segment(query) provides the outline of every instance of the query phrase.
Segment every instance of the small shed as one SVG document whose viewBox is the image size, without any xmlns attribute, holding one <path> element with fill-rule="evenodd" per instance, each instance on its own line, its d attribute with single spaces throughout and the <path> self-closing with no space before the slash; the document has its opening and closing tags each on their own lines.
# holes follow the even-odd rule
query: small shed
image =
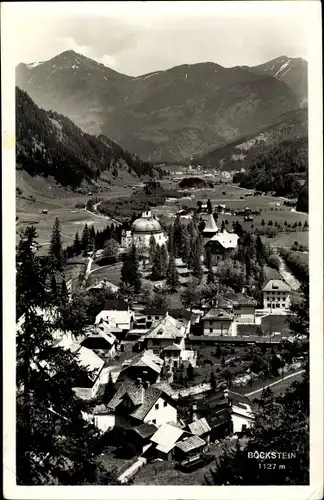
<svg viewBox="0 0 324 500">
<path fill-rule="evenodd" d="M 202 451 L 206 448 L 206 443 L 203 439 L 198 436 L 192 436 L 185 438 L 177 443 L 176 442 L 175 449 L 175 457 L 179 460 L 183 460 L 190 457 L 198 457 Z"/>
</svg>

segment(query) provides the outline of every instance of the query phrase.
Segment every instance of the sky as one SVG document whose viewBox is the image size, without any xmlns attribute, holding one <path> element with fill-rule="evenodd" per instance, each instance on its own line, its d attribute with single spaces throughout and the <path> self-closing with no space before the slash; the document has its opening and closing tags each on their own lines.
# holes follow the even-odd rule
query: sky
<svg viewBox="0 0 324 500">
<path fill-rule="evenodd" d="M 211 61 L 227 67 L 238 65 L 256 65 L 282 55 L 308 59 L 308 39 L 311 28 L 308 15 L 310 2 L 297 1 L 199 2 L 150 2 L 90 2 L 49 2 L 5 3 L 4 14 L 10 17 L 13 27 L 15 64 L 37 62 L 47 60 L 66 50 L 73 50 L 104 64 L 122 73 L 135 76 L 158 70 L 163 70 L 177 65 Z"/>
</svg>

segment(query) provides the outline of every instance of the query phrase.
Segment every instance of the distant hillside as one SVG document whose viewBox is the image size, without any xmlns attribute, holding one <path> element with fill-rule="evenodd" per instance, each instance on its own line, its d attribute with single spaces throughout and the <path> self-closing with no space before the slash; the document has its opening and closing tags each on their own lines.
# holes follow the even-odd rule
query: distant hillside
<svg viewBox="0 0 324 500">
<path fill-rule="evenodd" d="M 245 173 L 238 173 L 234 175 L 233 182 L 239 182 L 241 187 L 249 188 L 253 188 L 260 191 L 268 192 L 270 191 L 279 196 L 290 196 L 296 198 L 302 193 L 304 197 L 305 189 L 304 185 L 307 181 L 308 161 L 308 139 L 304 137 L 284 141 L 280 144 L 263 153 L 258 155 Z"/>
<path fill-rule="evenodd" d="M 308 98 L 308 64 L 303 58 L 289 58 L 285 56 L 281 56 L 260 65 L 248 68 L 252 71 L 258 74 L 266 74 L 284 82 L 292 89 L 301 100 L 301 104 L 307 102 Z"/>
<path fill-rule="evenodd" d="M 107 179 L 113 179 L 119 176 L 124 172 L 137 176 L 153 176 L 162 171 L 126 151 L 109 139 L 103 136 L 99 138 L 85 133 L 70 120 L 64 116 L 52 111 L 46 111 L 39 108 L 25 92 L 16 87 L 16 162 L 18 170 L 23 170 L 33 176 L 39 175 L 45 178 L 51 177 L 61 185 L 76 188 L 84 182 L 98 181 L 104 174 Z"/>
<path fill-rule="evenodd" d="M 199 153 L 236 139 L 244 134 L 252 134 L 270 125 L 282 114 L 300 107 L 300 98 L 284 80 L 278 79 L 269 72 L 254 68 L 242 67 L 225 68 L 213 62 L 181 65 L 164 71 L 158 71 L 136 77 L 121 74 L 73 51 L 67 51 L 45 62 L 19 65 L 16 69 L 16 81 L 40 106 L 66 115 L 86 132 L 98 135 L 103 134 L 127 149 L 150 161 L 157 162 L 161 161 L 176 162 L 193 157 Z"/>
<path fill-rule="evenodd" d="M 233 171 L 234 170 L 246 169 L 250 167 L 251 163 L 257 155 L 265 152 L 284 141 L 308 136 L 308 108 L 303 108 L 286 113 L 278 118 L 274 124 L 268 127 L 261 129 L 260 132 L 242 136 L 234 141 L 224 144 L 213 150 L 201 155 L 197 155 L 193 160 L 193 164 L 200 164 L 206 167 L 221 170 Z"/>
</svg>

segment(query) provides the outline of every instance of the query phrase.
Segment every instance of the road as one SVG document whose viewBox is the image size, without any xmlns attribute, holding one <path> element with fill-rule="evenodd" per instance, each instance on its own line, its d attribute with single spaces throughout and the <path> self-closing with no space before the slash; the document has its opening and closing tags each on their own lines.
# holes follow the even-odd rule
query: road
<svg viewBox="0 0 324 500">
<path fill-rule="evenodd" d="M 270 388 L 271 388 L 275 386 L 278 386 L 274 388 L 275 392 L 281 392 L 281 390 L 286 388 L 288 384 L 284 381 L 286 381 L 293 378 L 300 378 L 300 375 L 306 371 L 304 369 L 297 372 L 287 375 L 281 379 L 275 382 L 268 384 L 261 388 L 246 394 L 244 395 L 248 397 L 257 395 L 258 393 L 262 394 L 263 390 L 269 387 Z"/>
<path fill-rule="evenodd" d="M 273 247 L 274 252 L 280 260 L 280 266 L 278 271 L 289 286 L 294 290 L 298 290 L 300 287 L 300 283 L 294 276 L 287 268 L 284 261 L 280 255 L 279 255 L 276 247 Z"/>
</svg>

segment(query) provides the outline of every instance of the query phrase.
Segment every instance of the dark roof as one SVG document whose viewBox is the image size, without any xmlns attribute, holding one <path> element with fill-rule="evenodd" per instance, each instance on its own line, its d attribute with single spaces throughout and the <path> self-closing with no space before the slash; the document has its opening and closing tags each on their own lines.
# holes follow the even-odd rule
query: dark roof
<svg viewBox="0 0 324 500">
<path fill-rule="evenodd" d="M 253 335 L 245 337 L 241 336 L 242 337 L 236 336 L 220 336 L 198 335 L 190 335 L 189 340 L 193 342 L 206 342 L 206 343 L 210 342 L 237 343 L 243 342 L 250 343 L 248 342 L 265 343 L 278 343 L 282 341 L 282 339 L 280 335 L 274 337 L 264 336 L 253 336 Z"/>
<path fill-rule="evenodd" d="M 216 299 L 218 302 L 218 307 L 226 307 L 232 306 L 234 307 L 246 305 L 255 306 L 257 305 L 257 302 L 253 298 L 246 295 L 242 293 L 228 292 L 226 292 L 221 295 L 219 295 Z"/>
<path fill-rule="evenodd" d="M 111 346 L 111 345 L 105 338 L 101 337 L 97 337 L 89 336 L 90 337 L 86 337 L 81 343 L 81 346 L 94 350 L 100 349 L 101 350 L 110 350 Z"/>
<path fill-rule="evenodd" d="M 132 412 L 131 416 L 135 418 L 140 420 L 144 419 L 147 414 L 151 409 L 156 402 L 163 393 L 163 391 L 162 390 L 152 386 L 151 386 L 146 390 L 145 394 L 144 399 L 142 404 Z"/>
<path fill-rule="evenodd" d="M 184 440 L 178 442 L 175 446 L 180 449 L 184 452 L 188 452 L 198 448 L 200 448 L 206 445 L 205 441 L 195 434 L 194 436 L 191 436 Z"/>
<path fill-rule="evenodd" d="M 146 423 L 144 423 L 132 429 L 132 430 L 138 434 L 141 438 L 145 438 L 150 437 L 156 432 L 157 428 L 155 425 Z"/>
<path fill-rule="evenodd" d="M 103 309 L 104 310 L 115 310 L 124 311 L 128 310 L 129 307 L 127 302 L 125 300 L 121 299 L 112 299 L 105 301 L 105 303 Z"/>
<path fill-rule="evenodd" d="M 253 324 L 237 324 L 237 335 L 240 336 L 253 336 L 257 335 L 261 328 L 261 325 Z"/>
<path fill-rule="evenodd" d="M 168 310 L 167 308 L 147 308 L 143 310 L 143 315 L 165 315 Z"/>
</svg>

